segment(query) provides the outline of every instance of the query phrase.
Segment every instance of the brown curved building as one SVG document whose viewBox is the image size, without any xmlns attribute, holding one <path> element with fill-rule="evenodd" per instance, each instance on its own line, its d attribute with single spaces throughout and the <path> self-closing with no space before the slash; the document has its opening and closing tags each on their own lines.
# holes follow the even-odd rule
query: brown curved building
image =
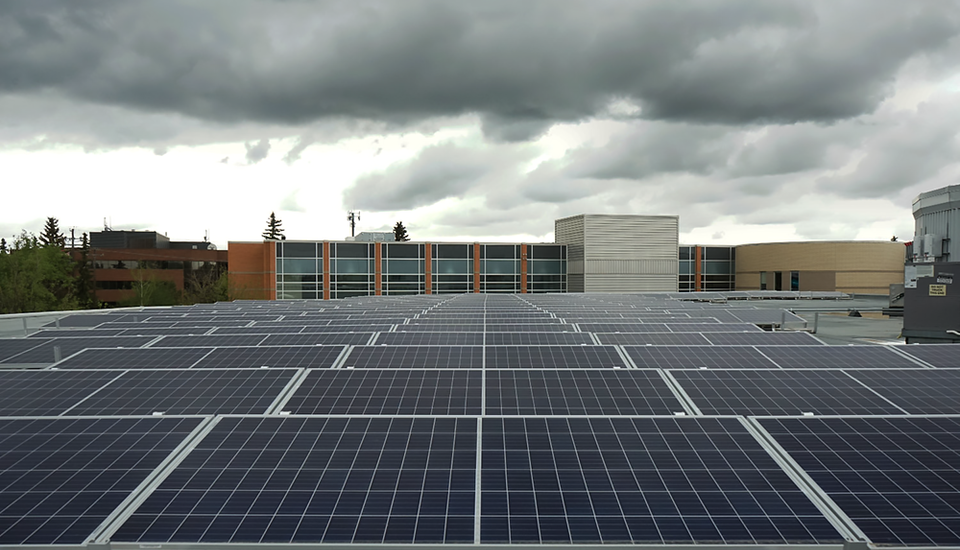
<svg viewBox="0 0 960 550">
<path fill-rule="evenodd" d="M 736 248 L 736 290 L 838 291 L 852 293 L 888 295 L 890 284 L 904 283 L 905 244 L 899 242 L 881 241 L 809 241 L 802 242 L 768 243 L 741 245 Z"/>
</svg>

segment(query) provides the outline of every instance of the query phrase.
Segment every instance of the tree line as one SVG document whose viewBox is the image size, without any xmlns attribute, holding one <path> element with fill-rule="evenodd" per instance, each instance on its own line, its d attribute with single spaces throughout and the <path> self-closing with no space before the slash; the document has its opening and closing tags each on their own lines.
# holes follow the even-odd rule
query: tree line
<svg viewBox="0 0 960 550">
<path fill-rule="evenodd" d="M 82 233 L 80 248 L 67 248 L 66 237 L 60 230 L 57 218 L 49 217 L 39 237 L 24 230 L 9 243 L 5 238 L 0 238 L 0 313 L 18 313 L 99 308 L 94 278 L 94 267 L 88 233 Z M 117 305 L 124 306 L 144 306 L 207 303 L 229 299 L 227 273 L 219 266 L 210 269 L 193 270 L 185 280 L 184 290 L 180 291 L 172 281 L 161 280 L 151 275 L 149 262 L 140 262 L 134 281 L 129 285 L 133 295 Z"/>
<path fill-rule="evenodd" d="M 267 226 L 260 236 L 265 240 L 286 240 L 282 226 L 282 221 L 276 217 L 275 212 L 271 212 L 267 220 Z M 395 242 L 405 242 L 410 240 L 407 230 L 401 221 L 398 221 L 393 228 Z"/>
</svg>

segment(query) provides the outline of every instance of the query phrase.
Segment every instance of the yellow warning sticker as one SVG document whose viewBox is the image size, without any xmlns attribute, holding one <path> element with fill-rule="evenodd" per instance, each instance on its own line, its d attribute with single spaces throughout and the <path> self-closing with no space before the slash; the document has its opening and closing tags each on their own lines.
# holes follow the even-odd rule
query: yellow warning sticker
<svg viewBox="0 0 960 550">
<path fill-rule="evenodd" d="M 945 296 L 947 295 L 946 291 L 947 287 L 945 284 L 930 284 L 929 287 L 929 296 Z"/>
</svg>

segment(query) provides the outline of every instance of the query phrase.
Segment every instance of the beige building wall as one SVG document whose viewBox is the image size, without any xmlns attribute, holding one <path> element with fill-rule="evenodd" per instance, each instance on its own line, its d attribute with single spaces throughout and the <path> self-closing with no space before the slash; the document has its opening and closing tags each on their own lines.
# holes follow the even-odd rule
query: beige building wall
<svg viewBox="0 0 960 550">
<path fill-rule="evenodd" d="M 790 290 L 790 272 L 799 271 L 799 291 L 838 291 L 850 293 L 875 294 L 885 295 L 889 293 L 889 284 L 903 283 L 905 252 L 904 243 L 883 241 L 811 241 L 810 242 L 768 243 L 744 245 L 736 247 L 736 290 L 760 290 L 761 272 L 767 272 L 767 290 L 774 290 L 774 272 L 782 272 L 782 290 Z"/>
</svg>

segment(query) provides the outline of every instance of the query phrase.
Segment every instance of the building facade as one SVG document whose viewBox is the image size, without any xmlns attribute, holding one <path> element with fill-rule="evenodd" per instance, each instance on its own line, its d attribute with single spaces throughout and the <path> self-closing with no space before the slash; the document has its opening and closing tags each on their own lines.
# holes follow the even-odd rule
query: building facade
<svg viewBox="0 0 960 550">
<path fill-rule="evenodd" d="M 189 284 L 208 279 L 215 279 L 227 269 L 228 252 L 219 250 L 211 243 L 204 241 L 170 241 L 165 235 L 152 231 L 106 231 L 91 233 L 88 259 L 93 263 L 93 274 L 96 300 L 107 306 L 120 305 L 136 296 L 135 285 L 144 281 L 170 281 L 178 292 L 183 292 Z M 72 249 L 71 253 L 75 258 L 79 258 L 79 249 Z"/>
<path fill-rule="evenodd" d="M 347 241 L 265 241 L 229 244 L 230 286 L 234 296 L 241 299 L 335 299 L 375 295 L 454 294 L 462 293 L 538 293 L 567 291 L 566 247 L 558 244 L 492 243 L 365 242 Z"/>
<path fill-rule="evenodd" d="M 767 243 L 736 246 L 736 290 L 837 291 L 852 293 L 888 295 L 890 284 L 904 283 L 904 273 L 905 247 L 903 243 L 886 241 L 812 241 L 808 242 Z"/>
<path fill-rule="evenodd" d="M 679 216 L 604 215 L 583 214 L 555 220 L 555 242 L 567 245 L 568 257 L 568 291 L 573 292 L 618 292 L 622 293 L 660 291 L 676 292 L 678 288 Z"/>
<path fill-rule="evenodd" d="M 679 249 L 679 291 L 683 292 L 706 291 L 717 292 L 736 290 L 736 246 L 721 246 L 681 245 Z"/>
<path fill-rule="evenodd" d="M 912 207 L 915 224 L 915 231 L 910 260 L 918 263 L 941 262 L 960 262 L 960 185 L 954 185 L 919 194 L 914 200 Z"/>
</svg>

